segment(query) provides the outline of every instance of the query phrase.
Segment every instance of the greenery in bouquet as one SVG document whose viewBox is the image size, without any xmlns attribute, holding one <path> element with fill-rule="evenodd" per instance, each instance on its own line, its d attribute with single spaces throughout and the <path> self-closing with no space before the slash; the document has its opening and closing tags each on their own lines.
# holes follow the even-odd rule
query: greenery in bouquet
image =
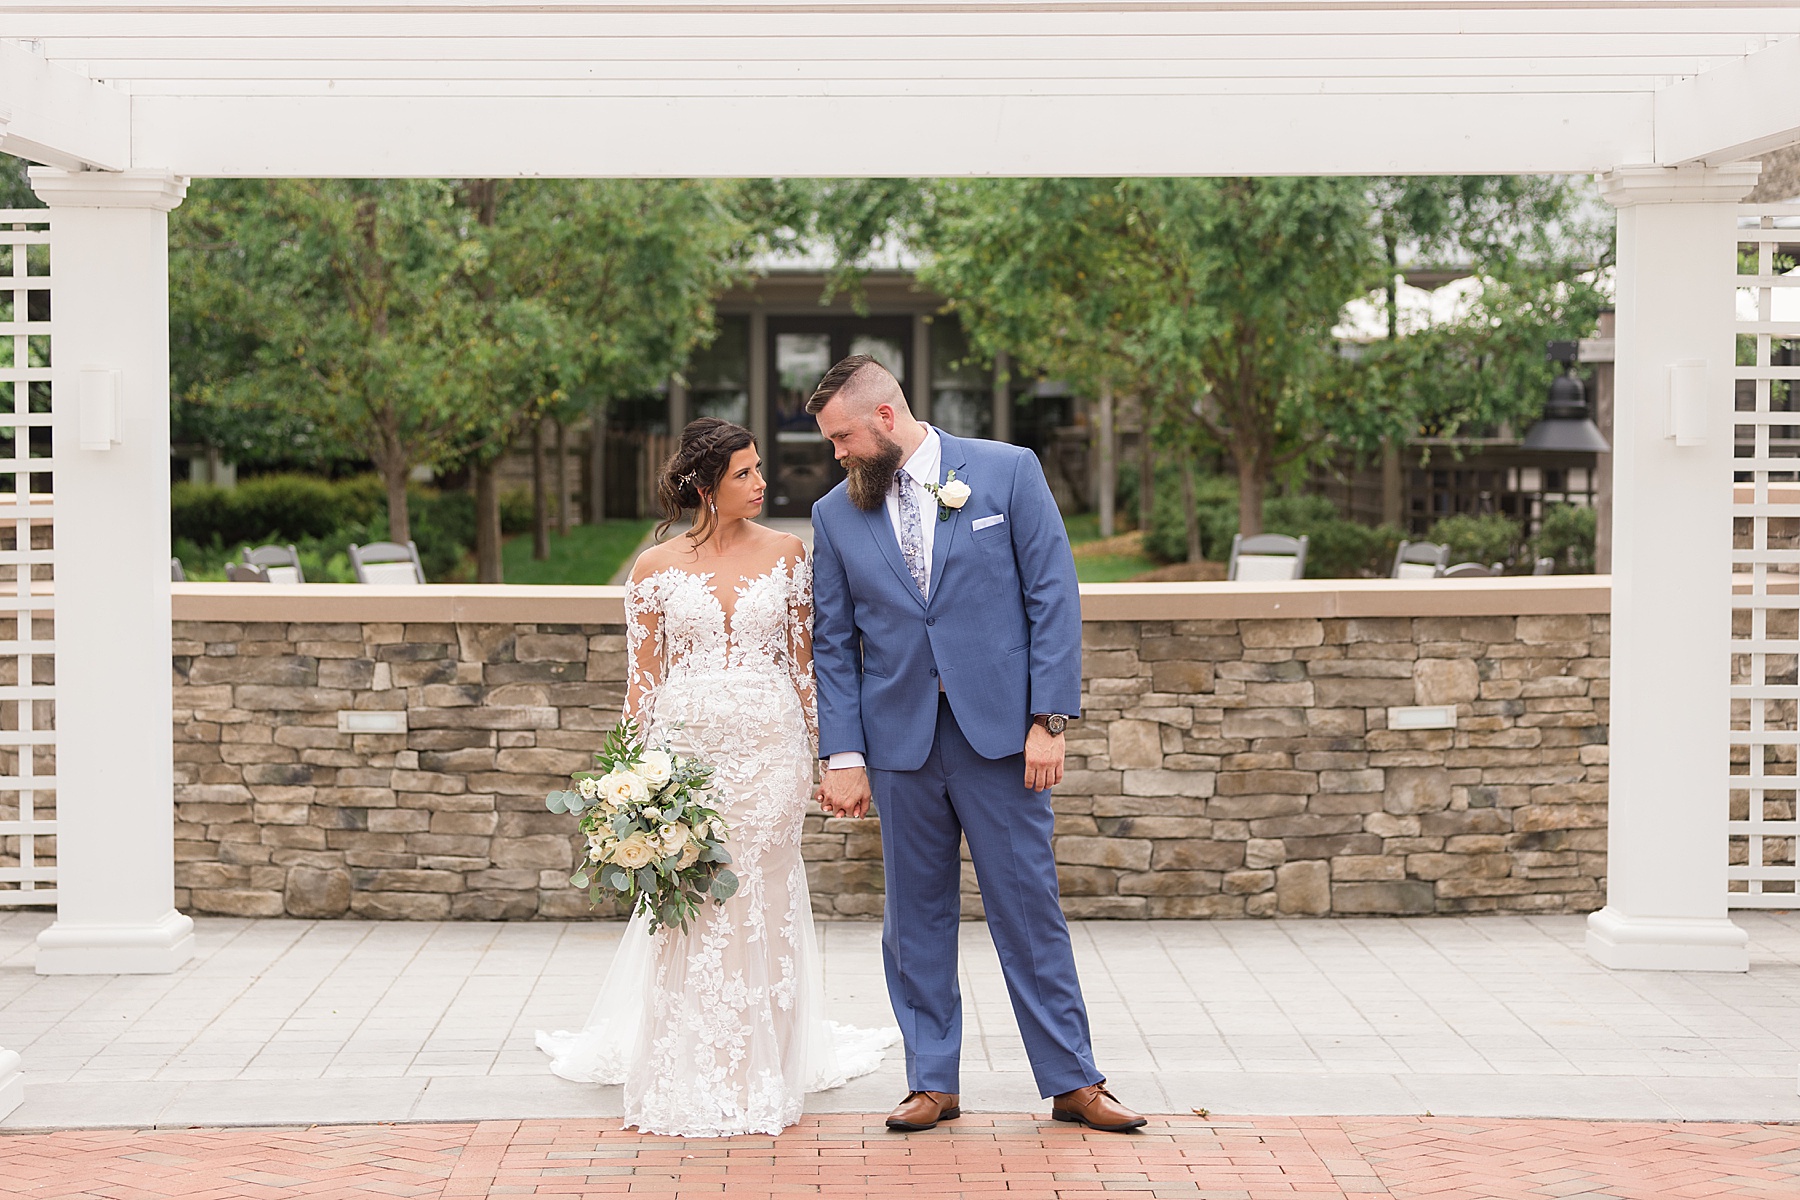
<svg viewBox="0 0 1800 1200">
<path fill-rule="evenodd" d="M 732 859 L 725 846 L 729 830 L 718 812 L 708 804 L 714 767 L 693 758 L 672 753 L 667 747 L 647 748 L 635 722 L 627 718 L 611 731 L 596 756 L 596 770 L 574 773 L 575 789 L 553 792 L 545 800 L 550 811 L 573 814 L 587 842 L 586 861 L 571 879 L 572 886 L 587 888 L 594 904 L 610 894 L 626 899 L 633 913 L 646 912 L 652 929 L 677 927 L 684 931 L 707 899 L 721 903 L 736 892 L 739 880 L 726 866 Z"/>
</svg>

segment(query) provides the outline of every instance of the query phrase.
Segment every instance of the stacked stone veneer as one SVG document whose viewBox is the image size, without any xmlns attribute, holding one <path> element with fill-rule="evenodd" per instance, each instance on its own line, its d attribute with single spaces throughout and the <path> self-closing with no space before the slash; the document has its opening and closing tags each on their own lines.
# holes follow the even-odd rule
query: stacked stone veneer
<svg viewBox="0 0 1800 1200">
<path fill-rule="evenodd" d="M 592 766 L 591 752 L 616 719 L 624 693 L 624 634 L 618 625 L 425 623 L 177 622 L 174 629 L 177 907 L 190 912 L 266 916 L 477 919 L 580 916 L 589 912 L 585 895 L 568 886 L 576 849 L 569 817 L 547 812 L 542 798 L 571 772 Z M 340 733 L 338 713 L 345 710 L 404 710 L 409 728 L 405 734 Z"/>
<path fill-rule="evenodd" d="M 1057 857 L 1069 914 L 1115 918 L 1588 910 L 1604 902 L 1607 617 L 1578 613 L 1561 615 L 1087 621 L 1084 720 L 1068 734 L 1069 772 L 1057 795 Z M 566 884 L 577 851 L 567 818 L 545 811 L 541 797 L 587 757 L 616 716 L 624 686 L 623 630 L 616 624 L 180 620 L 175 627 L 177 905 L 187 912 L 367 918 L 556 918 L 588 915 L 585 897 Z M 804 835 L 817 913 L 857 918 L 881 912 L 879 826 L 812 815 Z M 1389 731 L 1388 707 L 1453 703 L 1459 714 L 1455 730 Z M 340 733 L 340 710 L 405 710 L 405 734 Z M 972 873 L 965 869 L 968 915 L 981 913 Z"/>
<path fill-rule="evenodd" d="M 1086 720 L 1068 742 L 1071 770 L 1058 794 L 1059 856 L 1068 911 L 1085 916 L 1172 917 L 1590 910 L 1604 903 L 1607 746 L 1607 616 L 1568 614 L 1543 616 L 1205 620 L 1089 623 L 1085 630 Z M 1457 728 L 1401 731 L 1387 729 L 1388 708 L 1415 705 L 1455 705 Z"/>
</svg>

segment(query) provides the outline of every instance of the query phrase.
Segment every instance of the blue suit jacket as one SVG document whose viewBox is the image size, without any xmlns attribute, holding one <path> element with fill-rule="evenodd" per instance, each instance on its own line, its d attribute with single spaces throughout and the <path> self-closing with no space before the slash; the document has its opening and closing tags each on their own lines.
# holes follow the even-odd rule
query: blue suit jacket
<svg viewBox="0 0 1800 1200">
<path fill-rule="evenodd" d="M 906 566 L 884 506 L 868 513 L 852 505 L 843 482 L 814 505 L 814 660 L 818 693 L 821 756 L 859 750 L 873 769 L 910 772 L 924 766 L 934 740 L 940 679 L 963 735 L 980 755 L 994 760 L 1022 752 L 1033 712 L 1079 713 L 1081 662 L 1081 614 L 1076 574 L 1063 523 L 1035 455 L 1009 444 L 951 437 L 941 431 L 941 483 L 950 470 L 973 490 L 966 503 L 935 527 L 929 601 L 921 597 Z M 935 520 L 935 507 L 927 504 L 922 517 Z"/>
</svg>

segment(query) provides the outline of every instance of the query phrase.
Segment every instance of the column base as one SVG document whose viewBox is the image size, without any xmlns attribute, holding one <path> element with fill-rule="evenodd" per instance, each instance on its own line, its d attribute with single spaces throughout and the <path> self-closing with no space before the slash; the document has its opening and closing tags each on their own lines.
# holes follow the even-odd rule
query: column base
<svg viewBox="0 0 1800 1200">
<path fill-rule="evenodd" d="M 22 1060 L 16 1052 L 0 1049 L 0 1119 L 5 1118 L 23 1102 L 23 1090 Z"/>
<path fill-rule="evenodd" d="M 37 939 L 36 973 L 42 975 L 81 974 L 158 974 L 171 972 L 190 959 L 194 952 L 193 922 L 189 917 L 172 909 L 154 922 L 131 925 L 72 925 L 60 920 L 40 933 Z"/>
<path fill-rule="evenodd" d="M 1610 969 L 1733 972 L 1749 971 L 1748 935 L 1726 918 L 1631 917 L 1610 906 L 1589 915 L 1585 947 L 1592 958 Z"/>
</svg>

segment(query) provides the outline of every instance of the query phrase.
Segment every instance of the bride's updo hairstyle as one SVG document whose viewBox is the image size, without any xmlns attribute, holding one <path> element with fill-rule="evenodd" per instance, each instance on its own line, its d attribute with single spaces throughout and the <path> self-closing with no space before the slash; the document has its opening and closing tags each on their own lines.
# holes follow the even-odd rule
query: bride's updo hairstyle
<svg viewBox="0 0 1800 1200">
<path fill-rule="evenodd" d="M 655 531 L 658 541 L 689 508 L 695 510 L 693 527 L 686 535 L 696 547 L 704 543 L 717 527 L 717 516 L 711 502 L 735 452 L 754 446 L 754 435 L 742 426 L 718 418 L 702 417 L 690 422 L 682 432 L 677 448 L 664 467 L 658 482 L 658 500 L 665 518 Z"/>
</svg>

